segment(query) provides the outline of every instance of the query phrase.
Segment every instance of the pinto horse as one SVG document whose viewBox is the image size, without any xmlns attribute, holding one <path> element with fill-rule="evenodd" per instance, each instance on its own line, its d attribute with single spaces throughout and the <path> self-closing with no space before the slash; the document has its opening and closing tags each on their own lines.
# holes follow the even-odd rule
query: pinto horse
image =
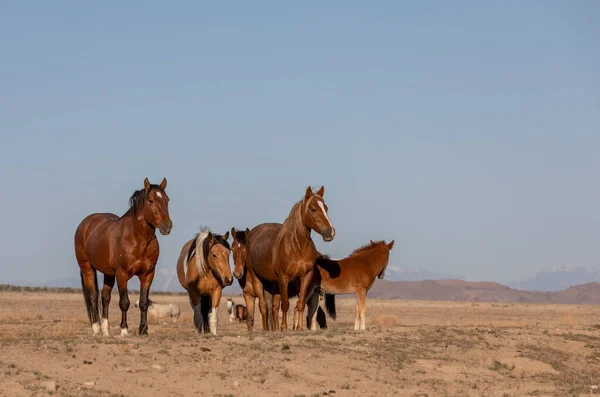
<svg viewBox="0 0 600 397">
<path fill-rule="evenodd" d="M 252 331 L 254 326 L 254 320 L 255 300 L 257 296 L 254 291 L 252 277 L 246 270 L 247 244 L 250 232 L 248 228 L 244 231 L 237 230 L 232 227 L 231 232 L 233 237 L 232 250 L 234 261 L 234 275 L 238 280 L 240 286 L 243 292 L 243 297 L 246 304 L 246 323 L 249 331 Z M 274 325 L 274 316 L 278 316 L 278 313 L 273 310 L 272 305 L 267 305 L 268 319 L 268 329 L 272 330 Z M 318 309 L 317 323 L 323 329 L 327 328 L 327 324 L 325 314 L 319 306 Z M 293 297 L 298 295 L 299 287 L 299 280 L 294 280 L 290 285 L 288 289 L 289 297 Z M 232 300 L 228 300 L 228 311 L 231 307 L 230 318 L 234 319 L 236 315 L 235 308 L 242 305 L 235 305 Z"/>
<path fill-rule="evenodd" d="M 229 263 L 230 247 L 227 241 L 229 237 L 229 232 L 222 236 L 204 229 L 183 246 L 177 264 L 177 273 L 181 286 L 188 291 L 190 303 L 194 313 L 194 323 L 197 335 L 202 332 L 216 334 L 218 322 L 218 308 L 224 287 L 232 284 L 233 280 Z"/>
<path fill-rule="evenodd" d="M 173 226 L 168 209 L 169 199 L 165 191 L 167 183 L 166 178 L 158 185 L 151 184 L 146 177 L 144 184 L 144 188 L 133 193 L 131 197 L 129 210 L 122 217 L 109 213 L 95 213 L 88 216 L 79 224 L 74 237 L 75 254 L 79 266 L 84 298 L 93 335 L 97 335 L 101 329 L 104 336 L 109 336 L 108 313 L 112 290 L 116 280 L 120 297 L 119 305 L 122 313 L 120 328 L 122 337 L 128 334 L 127 314 L 130 304 L 127 289 L 127 283 L 136 274 L 140 281 L 140 303 L 141 319 L 139 327 L 139 335 L 148 334 L 147 316 L 149 291 L 152 283 L 159 254 L 159 245 L 155 232 L 158 227 L 162 235 L 168 235 Z M 104 286 L 102 292 L 102 321 L 100 325 L 97 277 L 97 270 L 104 274 Z"/>
<path fill-rule="evenodd" d="M 328 209 L 323 199 L 324 191 L 324 186 L 315 194 L 309 186 L 301 200 L 293 206 L 288 217 L 283 224 L 275 223 L 264 223 L 253 228 L 250 232 L 246 263 L 248 272 L 253 279 L 253 288 L 259 300 L 259 306 L 262 317 L 262 325 L 264 330 L 268 330 L 267 323 L 267 304 L 264 293 L 265 287 L 271 285 L 271 294 L 280 294 L 282 314 L 281 330 L 287 330 L 287 315 L 289 308 L 289 297 L 288 286 L 290 282 L 300 278 L 299 295 L 294 314 L 294 320 L 293 329 L 303 330 L 302 320 L 306 303 L 306 293 L 311 280 L 317 254 L 317 250 L 311 238 L 311 230 L 319 233 L 326 242 L 333 241 L 335 234 L 335 230 L 327 214 Z M 279 329 L 278 315 L 274 315 L 274 328 Z M 278 314 L 278 305 L 273 302 L 273 312 Z"/>
<path fill-rule="evenodd" d="M 366 298 L 367 293 L 374 283 L 376 278 L 383 279 L 389 260 L 389 256 L 394 244 L 394 239 L 388 244 L 384 241 L 370 242 L 370 243 L 353 251 L 348 257 L 340 260 L 334 260 L 325 255 L 318 255 L 316 262 L 316 267 L 309 288 L 308 315 L 312 320 L 311 329 L 316 330 L 315 318 L 319 307 L 319 291 L 325 292 L 327 310 L 335 317 L 335 307 L 334 294 L 341 294 L 354 293 L 357 299 L 354 330 L 365 330 Z"/>
</svg>

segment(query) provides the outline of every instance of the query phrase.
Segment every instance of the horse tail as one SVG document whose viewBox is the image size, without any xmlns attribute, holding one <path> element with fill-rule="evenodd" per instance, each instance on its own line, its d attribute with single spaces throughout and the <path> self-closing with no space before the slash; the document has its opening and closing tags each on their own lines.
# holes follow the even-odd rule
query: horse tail
<svg viewBox="0 0 600 397">
<path fill-rule="evenodd" d="M 209 334 L 210 330 L 209 315 L 211 303 L 211 297 L 209 296 L 201 296 L 200 299 L 201 312 L 202 316 L 204 332 Z"/>
<path fill-rule="evenodd" d="M 336 315 L 337 317 L 336 310 L 335 299 L 335 295 L 331 294 L 325 294 L 327 293 L 324 294 L 325 300 L 325 305 L 328 315 L 334 320 L 336 320 Z"/>
<path fill-rule="evenodd" d="M 92 324 L 92 299 L 89 291 L 85 284 L 83 273 L 84 272 L 80 271 L 80 276 L 82 287 L 82 291 L 90 324 Z M 97 279 L 97 273 L 94 269 L 94 281 L 96 292 L 98 288 Z M 99 294 L 96 294 L 98 299 L 99 301 Z"/>
</svg>

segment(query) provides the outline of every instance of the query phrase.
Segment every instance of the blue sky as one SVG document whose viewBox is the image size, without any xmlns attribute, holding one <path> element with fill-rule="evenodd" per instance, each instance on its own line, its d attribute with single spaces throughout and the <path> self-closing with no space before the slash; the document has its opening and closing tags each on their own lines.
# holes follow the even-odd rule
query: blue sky
<svg viewBox="0 0 600 397">
<path fill-rule="evenodd" d="M 416 2 L 335 2 L 290 5 L 279 2 L 238 3 L 178 2 L 176 7 L 159 1 L 96 4 L 64 1 L 3 3 L 0 7 L 0 175 L 2 180 L 0 281 L 29 280 L 36 283 L 61 277 L 77 277 L 78 270 L 73 251 L 73 234 L 79 222 L 91 212 L 125 212 L 130 194 L 141 187 L 146 176 L 156 183 L 167 176 L 174 230 L 170 236 L 160 236 L 159 268 L 174 267 L 181 246 L 204 224 L 223 234 L 233 226 L 241 228 L 264 222 L 282 221 L 308 185 L 326 185 L 325 197 L 337 232 L 335 241 L 326 243 L 315 237 L 319 250 L 340 257 L 371 239 L 397 240 L 390 262 L 401 267 L 420 267 L 473 279 L 506 281 L 524 277 L 546 267 L 569 263 L 585 266 L 600 265 L 600 74 L 600 4 L 594 1 Z"/>
</svg>

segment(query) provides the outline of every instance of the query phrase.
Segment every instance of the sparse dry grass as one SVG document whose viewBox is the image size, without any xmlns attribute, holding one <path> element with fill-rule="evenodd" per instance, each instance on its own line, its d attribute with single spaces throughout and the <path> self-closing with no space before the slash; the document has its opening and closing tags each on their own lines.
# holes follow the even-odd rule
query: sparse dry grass
<svg viewBox="0 0 600 397">
<path fill-rule="evenodd" d="M 245 324 L 229 323 L 222 300 L 219 335 L 195 337 L 192 325 L 192 316 L 185 296 L 164 296 L 159 300 L 178 302 L 183 312 L 178 322 L 152 322 L 149 337 L 134 336 L 139 320 L 138 310 L 131 308 L 129 318 L 131 337 L 91 337 L 81 294 L 59 293 L 1 292 L 0 301 L 0 396 L 48 395 L 40 386 L 48 378 L 59 383 L 58 396 L 102 396 L 207 395 L 235 396 L 256 395 L 311 396 L 327 394 L 338 396 L 370 395 L 543 396 L 571 396 L 589 394 L 589 385 L 600 383 L 600 335 L 594 320 L 599 308 L 590 306 L 536 305 L 369 300 L 367 305 L 367 332 L 354 332 L 354 299 L 337 299 L 338 322 L 328 319 L 329 330 L 279 333 L 247 332 Z M 118 334 L 119 305 L 113 300 L 111 307 L 111 333 Z"/>
</svg>

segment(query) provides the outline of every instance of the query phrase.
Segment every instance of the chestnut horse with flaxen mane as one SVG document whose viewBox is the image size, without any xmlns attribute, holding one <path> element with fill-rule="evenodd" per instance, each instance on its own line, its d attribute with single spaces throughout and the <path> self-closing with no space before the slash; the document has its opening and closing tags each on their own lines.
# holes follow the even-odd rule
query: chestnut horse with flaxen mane
<svg viewBox="0 0 600 397">
<path fill-rule="evenodd" d="M 250 231 L 248 228 L 243 231 L 232 228 L 231 233 L 233 237 L 233 242 L 231 247 L 234 261 L 234 275 L 238 280 L 240 286 L 243 292 L 243 297 L 246 304 L 246 315 L 244 318 L 248 327 L 248 331 L 252 331 L 254 327 L 254 322 L 255 300 L 257 297 L 253 287 L 253 278 L 246 270 L 247 247 Z M 325 314 L 319 306 L 316 322 L 323 329 L 327 329 L 327 324 Z M 299 280 L 295 280 L 288 287 L 289 297 L 297 296 L 299 289 Z M 278 313 L 273 311 L 272 307 L 267 306 L 268 318 L 268 329 L 272 331 L 274 321 L 272 316 L 278 316 Z M 231 300 L 231 313 L 232 319 L 237 318 L 235 314 L 235 310 L 239 305 L 234 305 Z"/>
<path fill-rule="evenodd" d="M 167 183 L 165 178 L 160 185 L 151 184 L 146 177 L 144 183 L 144 188 L 135 192 L 131 197 L 129 210 L 122 217 L 109 213 L 97 213 L 89 215 L 81 222 L 76 231 L 74 241 L 76 258 L 79 265 L 83 292 L 89 320 L 92 327 L 93 334 L 97 335 L 102 328 L 102 334 L 109 337 L 108 312 L 112 289 L 116 280 L 120 297 L 119 305 L 122 313 L 120 329 L 122 337 L 128 333 L 127 314 L 130 304 L 127 289 L 127 283 L 136 274 L 140 281 L 140 303 L 141 319 L 138 334 L 147 334 L 148 330 L 147 320 L 148 296 L 159 254 L 159 245 L 155 232 L 158 227 L 162 235 L 169 235 L 173 225 L 169 215 L 168 207 L 169 199 L 165 191 Z M 104 284 L 102 292 L 102 324 L 99 318 L 99 299 L 97 280 L 97 270 L 104 274 Z"/>
<path fill-rule="evenodd" d="M 280 294 L 282 313 L 281 330 L 287 330 L 287 315 L 289 308 L 288 284 L 295 279 L 300 278 L 300 289 L 295 311 L 293 329 L 303 330 L 303 317 L 306 300 L 307 289 L 311 280 L 317 254 L 317 250 L 311 238 L 311 230 L 319 233 L 326 242 L 333 241 L 335 234 L 335 230 L 327 214 L 328 209 L 323 199 L 324 191 L 324 186 L 315 194 L 309 185 L 301 201 L 295 204 L 283 224 L 275 223 L 264 223 L 253 228 L 250 232 L 246 262 L 248 272 L 253 278 L 254 291 L 258 297 L 263 329 L 267 331 L 267 304 L 264 294 L 264 286 L 270 284 L 278 288 L 268 292 Z M 278 329 L 278 316 L 274 315 L 274 328 Z M 278 308 L 274 299 L 273 312 L 278 313 Z"/>
<path fill-rule="evenodd" d="M 316 262 L 316 267 L 308 290 L 308 315 L 312 320 L 311 329 L 316 329 L 315 317 L 317 314 L 319 290 L 325 293 L 327 309 L 335 318 L 335 307 L 334 294 L 341 294 L 354 293 L 356 297 L 355 330 L 365 330 L 366 300 L 367 293 L 374 283 L 376 278 L 383 279 L 389 260 L 389 256 L 394 244 L 394 239 L 388 244 L 384 241 L 370 242 L 370 243 L 353 251 L 351 255 L 343 259 L 334 260 L 325 255 L 318 255 Z"/>
</svg>

